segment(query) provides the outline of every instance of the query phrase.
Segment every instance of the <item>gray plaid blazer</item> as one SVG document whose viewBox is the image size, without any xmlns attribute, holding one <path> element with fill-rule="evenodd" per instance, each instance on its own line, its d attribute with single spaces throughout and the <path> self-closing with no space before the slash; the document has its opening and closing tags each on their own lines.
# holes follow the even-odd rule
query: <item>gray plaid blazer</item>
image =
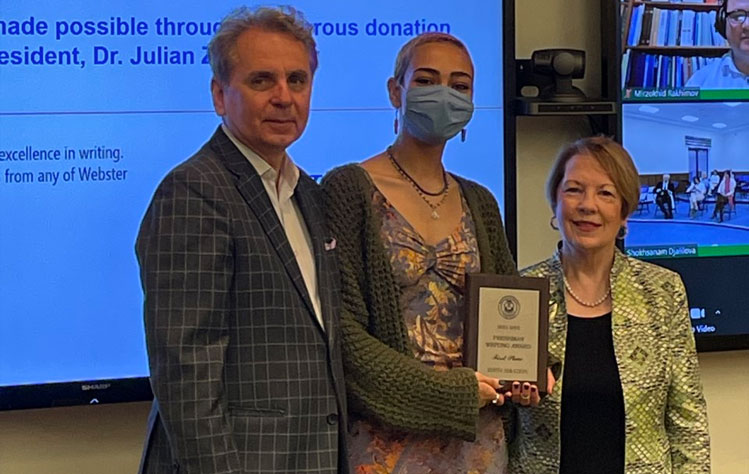
<svg viewBox="0 0 749 474">
<path fill-rule="evenodd" d="M 257 172 L 219 128 L 207 144 L 166 176 L 157 189 L 141 225 L 136 245 L 144 294 L 144 318 L 152 388 L 155 395 L 140 473 L 346 473 L 345 438 L 346 406 L 338 329 L 339 278 L 333 241 L 324 224 L 321 190 L 309 176 L 302 172 L 294 196 L 307 225 L 313 244 L 325 330 L 319 325 L 291 247 Z"/>
</svg>

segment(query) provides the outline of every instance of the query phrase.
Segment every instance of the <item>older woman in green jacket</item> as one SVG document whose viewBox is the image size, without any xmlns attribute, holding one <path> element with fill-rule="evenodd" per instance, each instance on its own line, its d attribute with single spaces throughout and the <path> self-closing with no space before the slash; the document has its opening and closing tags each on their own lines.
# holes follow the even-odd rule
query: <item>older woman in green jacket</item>
<svg viewBox="0 0 749 474">
<path fill-rule="evenodd" d="M 636 207 L 639 197 L 639 176 L 630 156 L 620 145 L 605 137 L 581 139 L 561 151 L 547 181 L 547 194 L 553 213 L 552 226 L 560 231 L 562 242 L 554 256 L 521 272 L 526 276 L 544 276 L 550 278 L 549 354 L 562 362 L 562 374 L 553 393 L 534 408 L 514 411 L 509 463 L 512 474 L 550 472 L 583 474 L 588 473 L 710 473 L 708 425 L 686 295 L 681 278 L 672 271 L 628 257 L 616 248 L 616 240 L 626 234 L 626 220 Z"/>
</svg>

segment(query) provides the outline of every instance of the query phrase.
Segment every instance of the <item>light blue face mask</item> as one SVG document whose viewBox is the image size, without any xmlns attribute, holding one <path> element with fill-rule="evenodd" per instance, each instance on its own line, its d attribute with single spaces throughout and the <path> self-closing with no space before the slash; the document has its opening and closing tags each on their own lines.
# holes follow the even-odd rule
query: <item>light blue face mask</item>
<svg viewBox="0 0 749 474">
<path fill-rule="evenodd" d="M 419 140 L 431 144 L 438 144 L 446 141 L 453 137 L 465 127 L 472 117 L 474 106 L 469 96 L 454 89 L 443 85 L 432 85 L 420 87 L 411 87 L 406 93 L 406 108 L 403 118 L 404 126 L 407 132 Z"/>
</svg>

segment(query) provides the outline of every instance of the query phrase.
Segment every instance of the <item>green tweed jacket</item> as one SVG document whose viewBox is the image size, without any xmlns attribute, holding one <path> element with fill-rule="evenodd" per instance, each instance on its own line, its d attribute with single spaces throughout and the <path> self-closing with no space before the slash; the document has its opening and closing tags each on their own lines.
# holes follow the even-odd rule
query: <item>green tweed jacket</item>
<svg viewBox="0 0 749 474">
<path fill-rule="evenodd" d="M 475 438 L 478 415 L 478 393 L 474 371 L 468 368 L 458 368 L 447 371 L 436 371 L 416 359 L 411 348 L 404 319 L 399 307 L 400 290 L 395 280 L 380 234 L 382 224 L 373 207 L 372 198 L 374 187 L 365 170 L 357 165 L 347 165 L 330 171 L 322 181 L 329 228 L 336 238 L 342 281 L 341 341 L 350 412 L 375 419 L 391 427 L 411 432 L 453 436 L 468 440 Z M 476 230 L 482 272 L 513 274 L 517 272 L 507 244 L 496 200 L 487 189 L 471 181 L 455 177 L 471 212 Z"/>
<path fill-rule="evenodd" d="M 622 386 L 625 409 L 625 473 L 630 474 L 710 473 L 710 448 L 706 410 L 684 286 L 678 274 L 658 266 L 628 257 L 617 250 L 610 278 L 612 290 L 612 326 L 614 350 Z M 552 395 L 545 398 L 537 408 L 513 410 L 509 465 L 511 474 L 557 473 L 559 468 L 561 397 L 564 380 L 563 375 L 557 382 Z M 558 253 L 551 258 L 521 271 L 524 276 L 545 276 L 550 278 L 549 341 L 550 354 L 564 363 L 567 323 L 561 262 Z"/>
</svg>

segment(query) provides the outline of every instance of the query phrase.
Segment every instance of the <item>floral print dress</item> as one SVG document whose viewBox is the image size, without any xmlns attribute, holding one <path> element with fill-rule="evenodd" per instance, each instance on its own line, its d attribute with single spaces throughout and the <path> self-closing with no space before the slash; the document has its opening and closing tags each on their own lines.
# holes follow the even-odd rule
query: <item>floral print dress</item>
<svg viewBox="0 0 749 474">
<path fill-rule="evenodd" d="M 400 307 L 405 320 L 415 357 L 436 370 L 445 370 L 462 365 L 463 321 L 463 298 L 466 274 L 480 271 L 480 262 L 474 224 L 467 204 L 463 201 L 464 213 L 459 225 L 451 234 L 433 246 L 427 244 L 421 236 L 375 187 L 372 204 L 382 220 L 381 237 L 385 245 L 396 281 L 401 290 Z M 501 419 L 494 405 L 481 409 L 476 442 L 469 442 L 456 438 L 415 434 L 389 428 L 367 419 L 355 419 L 349 438 L 349 451 L 354 474 L 396 473 L 403 474 L 442 473 L 504 473 L 507 458 Z"/>
</svg>

